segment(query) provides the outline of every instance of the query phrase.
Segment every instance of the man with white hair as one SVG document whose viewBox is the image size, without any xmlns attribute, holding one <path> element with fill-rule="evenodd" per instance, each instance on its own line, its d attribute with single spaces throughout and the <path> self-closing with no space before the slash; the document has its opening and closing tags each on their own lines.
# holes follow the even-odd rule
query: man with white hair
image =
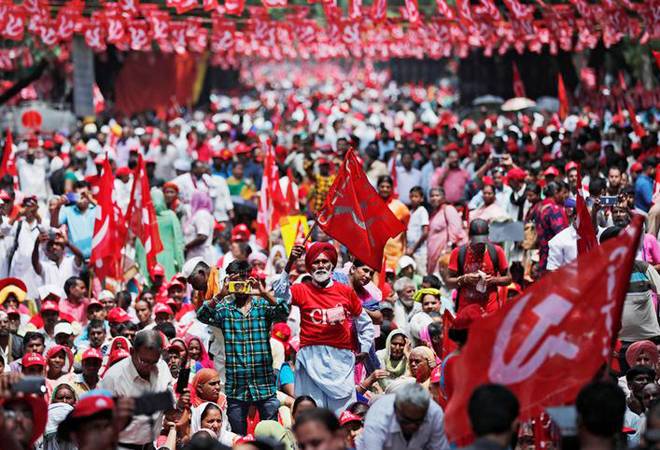
<svg viewBox="0 0 660 450">
<path fill-rule="evenodd" d="M 414 301 L 413 298 L 416 288 L 415 284 L 412 279 L 405 277 L 400 277 L 394 284 L 393 288 L 397 295 L 397 299 L 394 305 L 394 321 L 401 330 L 408 334 L 409 334 L 410 321 L 413 316 L 422 310 L 420 303 Z"/>
<path fill-rule="evenodd" d="M 356 396 L 354 376 L 355 361 L 364 361 L 373 342 L 375 333 L 373 324 L 352 287 L 332 281 L 332 274 L 337 262 L 338 255 L 334 246 L 326 242 L 317 242 L 310 246 L 305 255 L 306 271 L 311 274 L 312 281 L 304 281 L 290 286 L 288 273 L 292 265 L 305 251 L 303 246 L 294 246 L 289 261 L 281 278 L 274 283 L 275 295 L 280 298 L 290 298 L 292 305 L 300 308 L 300 349 L 297 355 L 295 377 L 295 396 L 310 395 L 319 407 L 325 407 L 338 414 L 354 401 Z M 356 348 L 352 326 L 354 321 L 359 348 Z"/>
<path fill-rule="evenodd" d="M 392 450 L 421 449 L 432 450 L 444 450 L 450 448 L 444 431 L 444 413 L 438 404 L 432 401 L 429 391 L 418 383 L 409 383 L 398 389 L 395 393 L 381 396 L 373 403 L 366 415 L 364 429 L 357 443 L 357 450 L 369 450 L 373 449 Z"/>
</svg>

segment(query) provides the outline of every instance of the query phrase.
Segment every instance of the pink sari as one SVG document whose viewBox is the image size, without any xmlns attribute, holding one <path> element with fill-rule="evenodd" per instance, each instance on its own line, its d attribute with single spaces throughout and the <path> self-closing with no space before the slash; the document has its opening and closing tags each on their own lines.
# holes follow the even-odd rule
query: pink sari
<svg viewBox="0 0 660 450">
<path fill-rule="evenodd" d="M 462 225 L 462 219 L 459 213 L 452 205 L 444 204 L 434 214 L 431 218 L 429 225 L 429 234 L 427 240 L 427 252 L 428 256 L 427 263 L 427 273 L 431 274 L 437 271 L 438 261 L 443 254 L 451 249 L 452 244 L 459 246 L 467 243 L 467 235 Z"/>
</svg>

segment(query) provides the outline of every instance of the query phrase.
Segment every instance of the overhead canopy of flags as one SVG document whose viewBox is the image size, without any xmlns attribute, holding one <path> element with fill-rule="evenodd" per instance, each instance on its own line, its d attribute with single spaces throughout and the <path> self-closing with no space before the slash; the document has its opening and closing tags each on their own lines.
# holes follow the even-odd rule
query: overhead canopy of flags
<svg viewBox="0 0 660 450">
<path fill-rule="evenodd" d="M 582 0 L 559 4 L 547 4 L 541 0 L 532 5 L 513 0 L 504 1 L 505 9 L 500 10 L 492 0 L 481 0 L 477 6 L 466 0 L 457 0 L 455 8 L 442 0 L 435 0 L 434 5 L 420 5 L 417 0 L 407 0 L 395 18 L 388 9 L 386 0 L 375 0 L 369 6 L 360 0 L 349 1 L 348 11 L 344 11 L 332 0 L 321 0 L 325 17 L 322 22 L 314 19 L 308 6 L 288 5 L 286 0 L 262 0 L 262 6 L 245 6 L 245 0 L 227 0 L 222 4 L 215 0 L 166 0 L 165 5 L 128 0 L 101 3 L 96 7 L 89 7 L 79 0 L 72 0 L 62 5 L 51 6 L 44 0 L 1 0 L 0 5 L 0 37 L 12 41 L 21 41 L 27 33 L 37 38 L 37 45 L 52 47 L 70 42 L 75 34 L 81 35 L 94 51 L 102 52 L 111 44 L 123 51 L 146 51 L 156 48 L 165 53 L 177 53 L 213 51 L 212 63 L 223 65 L 234 64 L 241 56 L 278 60 L 292 59 L 369 58 L 375 60 L 397 57 L 440 58 L 455 55 L 465 57 L 471 49 L 480 48 L 488 55 L 505 53 L 509 50 L 539 52 L 545 47 L 552 53 L 593 48 L 601 41 L 608 47 L 627 37 L 644 42 L 660 37 L 660 2 L 633 3 L 629 0 L 600 0 L 594 3 Z M 17 49 L 0 49 L 0 70 L 10 70 L 17 60 L 7 53 Z M 271 8 L 285 8 L 282 20 L 276 20 L 268 13 Z M 181 16 L 191 13 L 205 16 Z"/>
</svg>

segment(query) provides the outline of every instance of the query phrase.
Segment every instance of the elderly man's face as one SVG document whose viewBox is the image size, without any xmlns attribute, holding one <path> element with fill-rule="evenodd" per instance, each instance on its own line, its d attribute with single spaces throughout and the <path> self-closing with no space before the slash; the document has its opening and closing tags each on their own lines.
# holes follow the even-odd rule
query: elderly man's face
<svg viewBox="0 0 660 450">
<path fill-rule="evenodd" d="M 328 281 L 332 273 L 333 268 L 333 264 L 329 257 L 325 253 L 321 253 L 311 264 L 311 273 L 314 280 L 319 283 L 324 283 Z"/>
</svg>

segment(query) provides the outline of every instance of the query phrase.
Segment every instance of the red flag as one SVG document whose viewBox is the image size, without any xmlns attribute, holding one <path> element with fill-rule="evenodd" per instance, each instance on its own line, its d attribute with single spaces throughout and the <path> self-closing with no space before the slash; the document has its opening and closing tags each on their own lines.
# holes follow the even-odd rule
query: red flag
<svg viewBox="0 0 660 450">
<path fill-rule="evenodd" d="M 353 255 L 375 270 L 380 270 L 383 257 L 383 249 L 388 239 L 398 235 L 406 230 L 405 225 L 396 218 L 369 182 L 352 148 L 348 152 L 335 180 L 328 193 L 323 207 L 318 216 L 318 224 L 323 231 L 346 246 Z"/>
<path fill-rule="evenodd" d="M 471 433 L 467 410 L 469 397 L 477 386 L 487 383 L 503 384 L 513 391 L 520 403 L 520 418 L 525 421 L 538 414 L 546 407 L 572 403 L 583 385 L 590 380 L 601 366 L 609 360 L 614 339 L 621 325 L 621 314 L 641 233 L 643 218 L 636 215 L 631 226 L 620 236 L 608 241 L 555 272 L 546 275 L 521 295 L 510 301 L 495 313 L 478 320 L 470 329 L 469 340 L 455 364 L 452 378 L 455 382 L 455 389 L 446 411 L 445 424 L 447 433 L 452 441 L 468 439 Z"/>
<path fill-rule="evenodd" d="M 98 192 L 95 197 L 98 203 L 96 211 L 96 215 L 90 260 L 90 264 L 98 278 L 108 277 L 116 279 L 120 277 L 120 263 L 123 241 L 118 234 L 114 208 L 112 200 L 112 195 L 114 178 L 109 161 L 106 157 L 103 163 L 102 173 L 98 181 Z"/>
<path fill-rule="evenodd" d="M 641 139 L 647 134 L 643 126 L 638 122 L 635 110 L 630 103 L 626 101 L 625 103 L 629 116 L 629 120 L 635 134 Z"/>
<path fill-rule="evenodd" d="M 280 218 L 288 214 L 286 202 L 279 183 L 279 174 L 275 159 L 274 150 L 270 143 L 264 144 L 265 150 L 264 170 L 263 174 L 258 207 L 256 240 L 262 248 L 268 248 L 269 238 L 270 234 L 278 223 Z"/>
<path fill-rule="evenodd" d="M 598 245 L 597 239 L 590 214 L 581 192 L 581 178 L 578 182 L 579 189 L 576 198 L 576 214 L 575 225 L 578 236 L 577 246 L 578 256 L 586 253 Z"/>
<path fill-rule="evenodd" d="M 526 97 L 525 88 L 518 69 L 517 64 L 513 61 L 513 91 L 515 97 Z"/>
<path fill-rule="evenodd" d="M 138 166 L 135 171 L 131 195 L 126 215 L 126 220 L 128 227 L 142 243 L 145 249 L 147 264 L 147 270 L 150 274 L 152 268 L 157 264 L 156 256 L 164 249 L 160 238 L 156 214 L 152 203 L 149 182 L 144 161 L 140 155 Z"/>
<path fill-rule="evenodd" d="M 288 209 L 288 215 L 299 211 L 300 210 L 297 197 L 293 189 L 293 184 L 295 179 L 292 170 L 290 166 L 287 170 L 287 176 L 288 180 L 286 196 L 286 202 Z"/>
<path fill-rule="evenodd" d="M 652 53 L 657 66 L 660 68 L 660 51 L 657 51 L 653 50 Z"/>
<path fill-rule="evenodd" d="M 16 178 L 17 174 L 14 157 L 12 150 L 13 150 L 13 137 L 10 129 L 7 129 L 2 158 L 2 161 L 0 165 L 0 179 L 6 175 L 10 175 Z"/>
<path fill-rule="evenodd" d="M 558 77 L 558 99 L 560 103 L 559 111 L 558 113 L 561 120 L 564 120 L 568 114 L 569 110 L 569 103 L 567 94 L 562 75 L 559 72 Z"/>
</svg>

